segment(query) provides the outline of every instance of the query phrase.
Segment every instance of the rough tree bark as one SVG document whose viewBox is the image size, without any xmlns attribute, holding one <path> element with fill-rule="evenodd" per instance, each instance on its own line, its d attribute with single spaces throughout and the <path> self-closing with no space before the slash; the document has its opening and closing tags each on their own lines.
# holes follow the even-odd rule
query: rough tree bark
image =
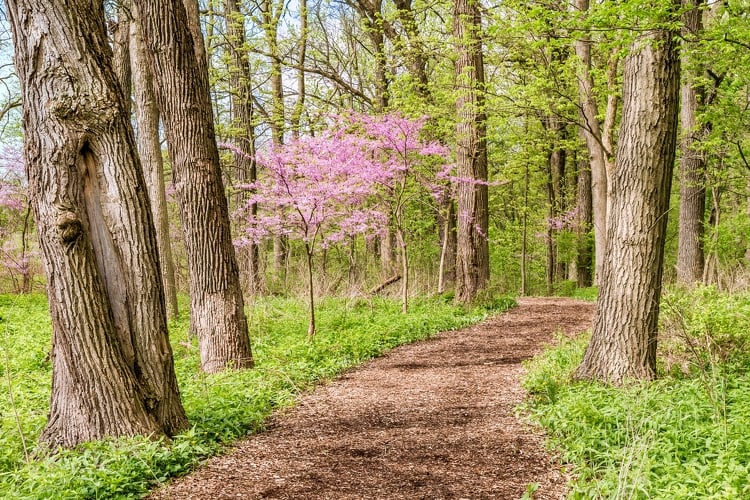
<svg viewBox="0 0 750 500">
<path fill-rule="evenodd" d="M 145 44 L 137 23 L 137 9 L 131 7 L 131 15 L 133 19 L 129 26 L 130 36 L 129 45 L 136 127 L 137 132 L 136 136 L 137 146 L 145 179 L 155 226 L 160 266 L 167 308 L 168 317 L 175 318 L 179 313 L 174 261 L 171 244 L 164 177 L 163 160 L 160 141 L 159 122 L 159 111 L 153 92 L 153 79 L 146 59 Z"/>
<path fill-rule="evenodd" d="M 696 123 L 696 115 L 705 96 L 705 87 L 695 82 L 697 72 L 687 64 L 689 56 L 686 49 L 682 56 L 686 77 L 681 89 L 682 102 L 680 116 L 682 131 L 680 169 L 680 196 L 677 267 L 677 282 L 687 285 L 694 285 L 702 280 L 704 263 L 703 240 L 706 202 L 705 175 L 706 160 L 704 154 L 697 147 L 706 131 L 705 127 Z M 699 33 L 702 28 L 702 10 L 700 6 L 704 0 L 683 0 L 683 6 L 687 9 L 683 14 L 683 33 L 686 39 Z"/>
<path fill-rule="evenodd" d="M 458 88 L 457 109 L 456 168 L 458 177 L 475 181 L 459 183 L 457 197 L 457 251 L 456 274 L 456 301 L 471 302 L 478 292 L 486 287 L 489 280 L 489 250 L 487 237 L 488 223 L 487 151 L 486 144 L 486 116 L 484 108 L 484 71 L 482 46 L 480 5 L 478 0 L 455 0 L 453 9 L 453 28 L 457 46 L 456 79 Z"/>
<path fill-rule="evenodd" d="M 231 58 L 229 71 L 230 85 L 233 91 L 230 96 L 232 115 L 234 140 L 241 153 L 235 152 L 233 156 L 237 183 L 254 183 L 257 179 L 257 166 L 255 160 L 255 137 L 253 119 L 254 111 L 252 101 L 252 79 L 246 47 L 246 40 L 243 16 L 236 0 L 226 0 L 225 8 L 228 48 Z M 240 268 L 246 288 L 250 293 L 254 294 L 263 289 L 260 265 L 259 246 L 253 241 L 238 252 Z M 244 205 L 247 199 L 247 191 L 239 189 L 236 198 L 237 205 Z M 253 203 L 249 210 L 252 216 L 257 215 L 258 209 L 257 203 Z"/>
<path fill-rule="evenodd" d="M 650 379 L 655 376 L 658 314 L 663 266 L 663 254 L 673 166 L 674 162 L 679 100 L 679 61 L 674 33 L 665 29 L 654 29 L 641 35 L 636 39 L 626 60 L 624 70 L 623 111 L 616 162 L 612 177 L 611 201 L 608 225 L 606 262 L 603 271 L 592 337 L 577 372 L 577 377 L 603 380 L 615 384 L 621 384 L 632 379 Z"/>
<path fill-rule="evenodd" d="M 154 86 L 166 133 L 184 233 L 190 280 L 191 314 L 191 328 L 198 335 L 202 370 L 211 373 L 230 368 L 240 369 L 253 365 L 238 269 L 231 237 L 228 208 L 222 179 L 214 129 L 207 72 L 199 70 L 184 5 L 180 2 L 134 0 L 138 9 L 141 31 L 147 43 L 147 54 L 154 79 Z"/>
<path fill-rule="evenodd" d="M 34 0 L 8 0 L 7 5 L 15 43 L 15 61 L 22 88 L 24 105 L 25 153 L 30 192 L 48 284 L 48 294 L 53 326 L 53 376 L 49 420 L 39 439 L 53 447 L 67 447 L 108 436 L 173 434 L 188 426 L 175 379 L 158 264 L 154 230 L 130 122 L 123 103 L 125 97 L 113 71 L 102 5 L 79 0 L 52 3 Z"/>
<path fill-rule="evenodd" d="M 594 83 L 591 71 L 591 40 L 584 38 L 574 41 L 574 48 L 577 56 L 580 60 L 580 66 L 578 78 L 579 96 L 583 121 L 583 130 L 589 155 L 591 183 L 594 235 L 596 262 L 595 278 L 597 283 L 602 271 L 606 246 L 607 218 L 608 152 L 603 141 L 602 132 L 598 116 L 599 112 L 594 89 Z M 575 8 L 583 13 L 589 10 L 589 0 L 575 0 Z M 616 108 L 616 99 L 612 102 Z"/>
<path fill-rule="evenodd" d="M 593 283 L 592 267 L 593 259 L 593 248 L 591 236 L 591 231 L 593 220 L 591 178 L 591 162 L 585 158 L 578 161 L 578 171 L 576 225 L 577 252 L 576 263 L 576 278 L 578 287 L 590 287 Z M 583 135 L 582 129 L 579 134 Z"/>
</svg>

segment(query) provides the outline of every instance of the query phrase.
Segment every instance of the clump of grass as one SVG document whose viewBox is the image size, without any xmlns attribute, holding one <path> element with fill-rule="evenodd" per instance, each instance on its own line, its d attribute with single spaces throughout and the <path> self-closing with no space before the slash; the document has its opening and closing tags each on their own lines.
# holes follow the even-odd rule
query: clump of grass
<svg viewBox="0 0 750 500">
<path fill-rule="evenodd" d="M 456 306 L 439 297 L 414 300 L 410 314 L 402 315 L 399 302 L 385 299 L 360 300 L 328 299 L 319 304 L 319 329 L 313 342 L 307 339 L 306 306 L 297 300 L 277 298 L 258 299 L 249 309 L 255 369 L 207 376 L 199 372 L 198 347 L 188 335 L 187 317 L 172 322 L 170 328 L 180 389 L 192 428 L 168 443 L 137 438 L 100 441 L 47 457 L 25 458 L 24 441 L 33 457 L 36 440 L 45 423 L 50 392 L 50 323 L 45 296 L 0 296 L 0 355 L 7 355 L 7 362 L 0 363 L 0 375 L 11 382 L 13 405 L 7 383 L 0 391 L 0 498 L 139 498 L 157 483 L 187 472 L 204 458 L 217 453 L 228 443 L 263 428 L 264 422 L 275 409 L 293 404 L 297 395 L 314 384 L 401 344 L 426 338 L 438 332 L 459 328 L 484 319 L 488 313 L 506 309 L 514 304 L 510 299 L 494 299 L 472 309 Z"/>
<path fill-rule="evenodd" d="M 575 339 L 561 338 L 558 345 L 546 351 L 529 363 L 525 386 L 532 395 L 525 408 L 533 419 L 545 428 L 550 438 L 550 443 L 574 469 L 571 498 L 750 498 L 750 390 L 750 354 L 743 348 L 750 335 L 750 296 L 727 296 L 712 289 L 700 289 L 691 293 L 672 291 L 665 296 L 663 348 L 660 352 L 660 378 L 655 382 L 616 388 L 598 383 L 572 381 L 570 375 L 580 362 L 588 339 L 585 335 Z M 664 362 L 666 355 L 673 357 L 671 366 Z"/>
</svg>

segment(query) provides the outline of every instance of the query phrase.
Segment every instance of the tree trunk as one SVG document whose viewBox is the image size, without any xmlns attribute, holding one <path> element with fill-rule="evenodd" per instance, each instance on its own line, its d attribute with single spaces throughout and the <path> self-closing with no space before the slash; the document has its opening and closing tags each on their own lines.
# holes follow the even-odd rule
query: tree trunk
<svg viewBox="0 0 750 500">
<path fill-rule="evenodd" d="M 129 52 L 129 30 L 131 20 L 129 0 L 121 0 L 118 2 L 117 19 L 112 29 L 113 49 L 113 68 L 116 79 L 119 84 L 124 96 L 123 104 L 126 114 L 129 116 L 131 112 L 131 64 Z"/>
<path fill-rule="evenodd" d="M 415 90 L 417 95 L 429 101 L 432 100 L 426 69 L 427 69 L 427 62 L 424 45 L 422 42 L 420 32 L 412 5 L 412 0 L 395 0 L 395 5 L 398 10 L 397 15 L 408 38 L 408 46 L 407 56 L 409 60 L 409 70 L 412 76 L 415 80 Z"/>
<path fill-rule="evenodd" d="M 592 337 L 577 372 L 577 377 L 603 380 L 615 384 L 621 384 L 631 379 L 651 379 L 655 376 L 656 362 L 657 329 L 666 227 L 675 150 L 679 96 L 679 61 L 674 34 L 664 29 L 653 29 L 637 38 L 625 62 L 623 99 L 624 105 L 619 137 L 619 147 L 612 182 L 606 261 L 604 267 Z"/>
<path fill-rule="evenodd" d="M 229 368 L 248 368 L 253 364 L 237 264 L 231 239 L 229 217 L 215 138 L 207 72 L 199 70 L 194 50 L 194 41 L 188 29 L 187 13 L 180 2 L 134 0 L 140 14 L 141 29 L 148 46 L 147 53 L 154 78 L 156 92 L 166 132 L 183 227 L 190 279 L 191 313 L 191 327 L 199 339 L 202 370 L 210 373 Z"/>
<path fill-rule="evenodd" d="M 592 250 L 591 230 L 593 219 L 592 207 L 591 168 L 591 161 L 582 158 L 578 163 L 578 191 L 576 220 L 577 256 L 576 260 L 577 282 L 578 287 L 589 287 L 593 284 L 592 267 L 593 259 Z M 581 136 L 585 132 L 581 131 Z"/>
<path fill-rule="evenodd" d="M 455 284 L 456 254 L 456 213 L 454 201 L 450 198 L 446 201 L 441 228 L 441 252 L 439 274 L 438 293 L 441 294 L 445 292 L 446 287 Z"/>
<path fill-rule="evenodd" d="M 231 58 L 229 72 L 230 86 L 232 90 L 230 96 L 234 136 L 234 140 L 241 153 L 234 152 L 233 157 L 237 183 L 254 183 L 257 179 L 257 167 L 255 159 L 255 136 L 253 120 L 254 111 L 252 101 L 252 79 L 247 53 L 245 48 L 246 42 L 244 23 L 237 0 L 225 0 L 228 45 Z M 238 251 L 240 271 L 247 289 L 252 295 L 263 290 L 258 244 L 252 241 Z M 247 190 L 238 190 L 236 200 L 237 206 L 244 206 L 248 197 Z M 254 202 L 249 208 L 250 215 L 254 217 L 258 212 L 258 205 Z"/>
<path fill-rule="evenodd" d="M 602 271 L 605 261 L 606 238 L 607 232 L 607 193 L 608 189 L 607 152 L 604 144 L 598 116 L 599 112 L 595 94 L 593 77 L 591 73 L 591 41 L 585 38 L 574 41 L 575 52 L 580 61 L 580 68 L 578 77 L 579 97 L 583 122 L 583 131 L 589 155 L 591 184 L 595 251 L 596 257 L 596 266 L 595 275 L 597 283 Z M 575 0 L 575 8 L 583 12 L 588 11 L 589 7 L 589 0 Z"/>
<path fill-rule="evenodd" d="M 459 183 L 457 201 L 458 220 L 457 225 L 456 301 L 471 302 L 479 291 L 485 288 L 489 280 L 488 212 L 487 160 L 486 137 L 486 116 L 484 108 L 484 74 L 481 29 L 481 17 L 478 0 L 454 0 L 453 24 L 454 35 L 457 42 L 456 81 L 458 86 L 457 111 L 456 168 L 458 177 L 475 181 Z"/>
<path fill-rule="evenodd" d="M 261 6 L 263 25 L 267 46 L 269 62 L 271 69 L 271 112 L 269 117 L 269 123 L 273 145 L 278 147 L 284 143 L 285 115 L 284 96 L 282 76 L 282 57 L 278 42 L 278 33 L 280 21 L 284 10 L 284 2 L 273 0 L 263 0 Z M 274 237 L 273 252 L 273 271 L 280 283 L 284 284 L 286 280 L 286 271 L 289 247 L 287 236 L 278 235 Z"/>
<path fill-rule="evenodd" d="M 112 68 L 112 53 L 106 36 L 103 5 L 84 1 L 44 2 L 33 0 L 7 1 L 15 45 L 15 61 L 22 87 L 24 106 L 25 153 L 29 187 L 46 274 L 53 329 L 52 365 L 53 371 L 49 419 L 40 439 L 52 447 L 68 447 L 109 436 L 174 434 L 188 425 L 179 397 L 168 336 L 154 231 L 130 121 L 123 104 L 124 96 Z"/>
<path fill-rule="evenodd" d="M 159 131 L 159 112 L 153 93 L 153 79 L 146 60 L 145 43 L 140 33 L 137 20 L 137 9 L 133 8 L 131 12 L 134 20 L 130 23 L 130 58 L 132 69 L 134 103 L 137 128 L 136 140 L 155 225 L 161 274 L 164 286 L 168 317 L 175 318 L 179 315 L 174 261 L 171 244 L 164 178 L 163 162 Z"/>
<path fill-rule="evenodd" d="M 696 115 L 704 95 L 703 86 L 695 83 L 697 71 L 689 68 L 687 50 L 682 55 L 683 65 L 686 69 L 687 76 L 681 90 L 682 103 L 680 116 L 682 132 L 680 170 L 680 196 L 677 271 L 677 282 L 687 285 L 694 285 L 702 280 L 704 262 L 703 241 L 706 196 L 705 183 L 705 172 L 706 162 L 704 154 L 698 147 L 706 128 L 696 123 Z M 702 29 L 702 10 L 700 6 L 702 1 L 682 0 L 688 10 L 683 13 L 683 31 L 686 35 L 699 33 Z"/>
<path fill-rule="evenodd" d="M 300 36 L 298 43 L 297 60 L 298 67 L 297 70 L 297 98 L 290 119 L 292 132 L 295 138 L 299 138 L 301 134 L 301 129 L 302 117 L 305 106 L 306 93 L 305 66 L 307 53 L 308 31 L 308 9 L 307 0 L 299 0 Z"/>
</svg>

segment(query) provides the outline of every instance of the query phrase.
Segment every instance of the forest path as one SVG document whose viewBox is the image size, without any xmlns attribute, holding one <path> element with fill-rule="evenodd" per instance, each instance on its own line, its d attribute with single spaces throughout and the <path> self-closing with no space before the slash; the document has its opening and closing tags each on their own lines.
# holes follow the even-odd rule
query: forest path
<svg viewBox="0 0 750 500">
<path fill-rule="evenodd" d="M 322 499 L 518 499 L 532 482 L 540 485 L 533 498 L 561 498 L 565 491 L 565 479 L 542 445 L 542 438 L 514 415 L 514 409 L 526 396 L 519 383 L 524 371 L 521 362 L 539 352 L 558 330 L 572 335 L 590 327 L 594 304 L 561 298 L 522 298 L 517 308 L 462 330 L 442 333 L 429 340 L 403 346 L 299 397 L 298 405 L 273 417 L 267 431 L 242 440 L 226 455 L 214 458 L 192 473 L 153 493 L 152 498 L 172 499 L 289 498 Z"/>
</svg>

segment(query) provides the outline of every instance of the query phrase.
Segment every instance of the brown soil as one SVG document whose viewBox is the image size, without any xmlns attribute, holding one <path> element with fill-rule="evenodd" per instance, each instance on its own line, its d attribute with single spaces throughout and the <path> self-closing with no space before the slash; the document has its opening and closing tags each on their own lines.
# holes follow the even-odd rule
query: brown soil
<svg viewBox="0 0 750 500">
<path fill-rule="evenodd" d="M 154 492 L 152 498 L 171 499 L 195 498 L 208 499 L 251 498 L 302 499 L 517 499 L 534 483 L 540 485 L 533 498 L 564 498 L 566 481 L 558 463 L 543 448 L 541 435 L 517 417 L 514 409 L 526 396 L 519 383 L 524 370 L 520 363 L 541 350 L 557 331 L 575 334 L 590 327 L 593 304 L 558 298 L 519 299 L 519 307 L 468 329 L 443 333 L 430 340 L 396 348 L 383 357 L 348 372 L 332 382 L 300 397 L 297 406 L 273 418 L 267 432 L 252 436 L 237 444 L 227 455 L 210 459 L 198 471 Z"/>
</svg>

